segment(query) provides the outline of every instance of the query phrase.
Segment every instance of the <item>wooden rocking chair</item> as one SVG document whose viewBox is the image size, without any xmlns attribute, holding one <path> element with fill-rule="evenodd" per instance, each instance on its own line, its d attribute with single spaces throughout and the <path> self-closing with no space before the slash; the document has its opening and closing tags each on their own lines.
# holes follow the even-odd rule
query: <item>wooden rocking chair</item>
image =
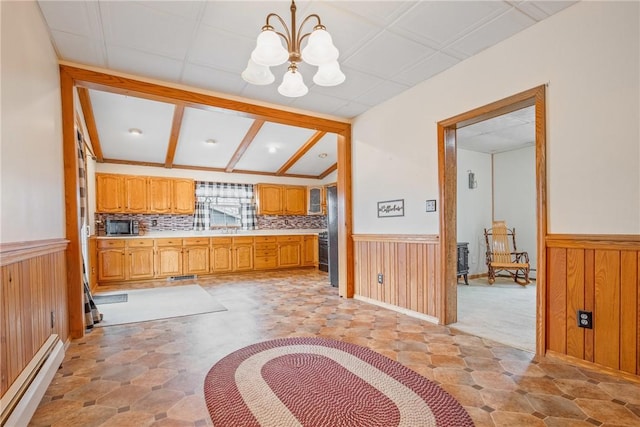
<svg viewBox="0 0 640 427">
<path fill-rule="evenodd" d="M 494 221 L 492 228 L 484 230 L 486 245 L 486 262 L 488 269 L 488 280 L 489 284 L 494 284 L 497 271 L 507 271 L 517 284 L 524 286 L 530 283 L 529 274 L 530 269 L 528 252 L 517 252 L 515 237 L 515 229 L 511 229 L 507 228 L 505 221 Z"/>
</svg>

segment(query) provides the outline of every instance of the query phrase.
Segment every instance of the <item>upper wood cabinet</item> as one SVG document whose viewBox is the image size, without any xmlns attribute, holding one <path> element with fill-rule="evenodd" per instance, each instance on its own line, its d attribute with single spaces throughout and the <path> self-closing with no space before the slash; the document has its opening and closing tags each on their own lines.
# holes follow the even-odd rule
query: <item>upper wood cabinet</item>
<svg viewBox="0 0 640 427">
<path fill-rule="evenodd" d="M 256 184 L 257 215 L 306 215 L 307 210 L 306 201 L 307 191 L 305 186 L 295 186 L 271 184 Z"/>
<path fill-rule="evenodd" d="M 326 207 L 324 187 L 320 186 L 311 186 L 307 188 L 307 202 L 308 206 L 307 211 L 307 215 L 324 215 Z"/>
<path fill-rule="evenodd" d="M 118 213 L 193 214 L 195 207 L 195 195 L 194 180 L 189 179 L 109 174 L 96 174 L 96 212 L 103 213 Z"/>
</svg>

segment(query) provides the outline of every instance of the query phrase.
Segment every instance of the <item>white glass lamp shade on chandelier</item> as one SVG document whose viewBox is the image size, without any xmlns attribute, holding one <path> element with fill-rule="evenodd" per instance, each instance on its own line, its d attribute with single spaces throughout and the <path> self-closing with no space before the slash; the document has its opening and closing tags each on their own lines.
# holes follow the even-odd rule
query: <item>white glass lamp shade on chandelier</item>
<svg viewBox="0 0 640 427">
<path fill-rule="evenodd" d="M 310 65 L 317 66 L 318 70 L 313 78 L 313 82 L 320 86 L 333 86 L 338 85 L 345 81 L 345 76 L 340 69 L 338 61 L 339 51 L 333 44 L 332 38 L 321 23 L 319 16 L 314 14 L 307 16 L 302 22 L 299 28 L 295 28 L 295 16 L 296 10 L 295 1 L 291 3 L 291 31 L 277 14 L 272 13 L 267 16 L 266 23 L 257 39 L 256 46 L 252 53 L 246 69 L 242 72 L 242 78 L 249 83 L 257 85 L 266 85 L 271 83 L 276 79 L 268 67 L 277 66 L 289 61 L 289 67 L 277 89 L 281 95 L 289 97 L 299 97 L 308 93 L 308 89 L 296 64 L 302 61 Z M 316 19 L 318 24 L 313 27 L 313 32 L 302 34 L 302 28 L 309 19 Z M 284 34 L 277 32 L 269 23 L 270 18 L 277 19 L 284 28 Z M 307 43 L 304 49 L 300 51 L 301 43 L 307 37 Z M 286 42 L 287 48 L 283 47 L 281 38 Z"/>
</svg>

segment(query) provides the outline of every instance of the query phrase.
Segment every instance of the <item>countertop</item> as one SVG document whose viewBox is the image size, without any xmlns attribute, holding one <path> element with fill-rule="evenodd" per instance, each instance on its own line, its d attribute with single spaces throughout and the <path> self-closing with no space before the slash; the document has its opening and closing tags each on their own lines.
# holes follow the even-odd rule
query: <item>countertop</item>
<svg viewBox="0 0 640 427">
<path fill-rule="evenodd" d="M 293 235 L 310 235 L 322 233 L 327 229 L 261 229 L 263 230 L 240 230 L 233 232 L 226 233 L 222 231 L 215 230 L 197 231 L 153 231 L 147 232 L 143 235 L 133 236 L 96 236 L 97 239 L 125 239 L 148 238 L 178 238 L 201 237 L 223 237 L 246 236 Z"/>
</svg>

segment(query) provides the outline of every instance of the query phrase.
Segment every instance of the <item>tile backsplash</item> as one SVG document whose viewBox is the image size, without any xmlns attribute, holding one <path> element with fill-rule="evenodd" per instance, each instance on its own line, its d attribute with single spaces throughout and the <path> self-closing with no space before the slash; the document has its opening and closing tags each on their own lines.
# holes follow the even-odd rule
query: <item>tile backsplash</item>
<svg viewBox="0 0 640 427">
<path fill-rule="evenodd" d="M 113 214 L 95 213 L 96 235 L 105 235 L 104 222 L 108 219 L 139 220 L 141 232 L 156 231 L 186 231 L 193 230 L 193 215 L 164 215 L 142 214 Z M 273 216 L 259 215 L 257 218 L 257 229 L 326 229 L 327 225 L 326 216 L 315 215 L 313 216 Z"/>
</svg>

